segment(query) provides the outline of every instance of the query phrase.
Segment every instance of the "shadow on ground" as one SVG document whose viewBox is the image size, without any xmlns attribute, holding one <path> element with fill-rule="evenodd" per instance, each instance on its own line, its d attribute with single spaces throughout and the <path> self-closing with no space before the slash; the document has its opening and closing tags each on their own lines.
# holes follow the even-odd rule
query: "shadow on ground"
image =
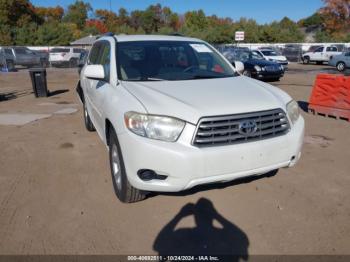
<svg viewBox="0 0 350 262">
<path fill-rule="evenodd" d="M 179 196 L 181 197 L 194 194 L 199 192 L 212 190 L 217 189 L 222 189 L 228 187 L 235 186 L 240 184 L 249 183 L 256 180 L 270 177 L 275 176 L 278 172 L 278 170 L 274 170 L 272 171 L 262 175 L 255 176 L 251 176 L 242 178 L 227 182 L 215 183 L 200 185 L 184 191 L 176 192 L 151 192 L 148 196 L 148 198 L 161 195 L 175 196 Z"/>
<path fill-rule="evenodd" d="M 172 220 L 164 226 L 156 238 L 153 245 L 153 249 L 158 252 L 160 256 L 171 255 L 235 255 L 229 259 L 233 262 L 241 259 L 248 260 L 248 255 L 249 239 L 245 233 L 238 227 L 218 213 L 211 201 L 205 198 L 200 198 L 196 204 L 190 203 L 186 204 Z M 189 228 L 176 228 L 181 220 L 189 216 L 194 216 L 195 227 Z M 214 225 L 215 220 L 218 226 Z M 161 261 L 167 261 L 166 259 Z"/>
<path fill-rule="evenodd" d="M 19 97 L 25 96 L 28 95 L 32 95 L 33 93 L 34 92 L 30 89 L 26 90 L 20 91 L 15 91 L 0 93 L 0 102 L 3 101 L 7 101 L 15 99 Z"/>
<path fill-rule="evenodd" d="M 49 91 L 49 95 L 48 95 L 49 97 L 57 95 L 64 93 L 69 92 L 69 89 L 61 89 L 59 90 Z"/>
<path fill-rule="evenodd" d="M 300 109 L 301 109 L 305 112 L 308 113 L 308 109 L 309 103 L 304 101 L 297 101 L 298 104 Z"/>
</svg>

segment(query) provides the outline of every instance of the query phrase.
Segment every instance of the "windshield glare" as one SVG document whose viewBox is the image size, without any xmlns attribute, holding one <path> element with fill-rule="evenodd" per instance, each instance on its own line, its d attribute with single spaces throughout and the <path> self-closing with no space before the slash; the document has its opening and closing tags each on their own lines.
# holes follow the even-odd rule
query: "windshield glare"
<svg viewBox="0 0 350 262">
<path fill-rule="evenodd" d="M 278 55 L 275 51 L 269 50 L 262 50 L 264 51 L 260 51 L 266 56 L 278 56 Z"/>
<path fill-rule="evenodd" d="M 118 79 L 128 81 L 149 81 L 172 80 L 184 80 L 210 78 L 218 78 L 235 76 L 235 72 L 227 62 L 212 48 L 204 43 L 200 42 L 174 41 L 134 41 L 130 42 L 121 42 L 117 43 L 117 61 Z"/>
</svg>

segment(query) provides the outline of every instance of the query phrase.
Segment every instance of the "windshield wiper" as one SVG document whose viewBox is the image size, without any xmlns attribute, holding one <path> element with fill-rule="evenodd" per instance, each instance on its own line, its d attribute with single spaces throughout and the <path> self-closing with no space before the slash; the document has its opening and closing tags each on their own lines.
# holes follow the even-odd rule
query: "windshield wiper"
<svg viewBox="0 0 350 262">
<path fill-rule="evenodd" d="M 206 79 L 219 78 L 232 77 L 235 75 L 226 75 L 220 76 L 204 75 L 194 75 L 192 79 Z"/>
</svg>

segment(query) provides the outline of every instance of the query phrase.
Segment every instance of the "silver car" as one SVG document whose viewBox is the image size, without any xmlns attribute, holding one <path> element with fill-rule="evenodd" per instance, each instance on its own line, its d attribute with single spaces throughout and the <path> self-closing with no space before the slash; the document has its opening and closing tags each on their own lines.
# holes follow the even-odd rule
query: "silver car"
<svg viewBox="0 0 350 262">
<path fill-rule="evenodd" d="M 350 51 L 349 51 L 342 53 L 342 54 L 331 57 L 329 61 L 329 65 L 334 66 L 336 67 L 338 71 L 342 72 L 346 70 L 346 68 L 350 68 Z"/>
</svg>

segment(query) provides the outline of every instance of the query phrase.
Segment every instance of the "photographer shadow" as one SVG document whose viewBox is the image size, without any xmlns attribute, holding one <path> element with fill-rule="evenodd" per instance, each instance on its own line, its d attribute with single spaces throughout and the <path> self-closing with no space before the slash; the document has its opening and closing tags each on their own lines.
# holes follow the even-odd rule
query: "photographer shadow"
<svg viewBox="0 0 350 262">
<path fill-rule="evenodd" d="M 154 250 L 158 252 L 160 256 L 169 255 L 233 255 L 229 261 L 238 261 L 241 259 L 248 260 L 248 251 L 249 241 L 247 236 L 242 230 L 219 214 L 214 207 L 211 201 L 205 198 L 200 198 L 196 204 L 190 203 L 186 204 L 180 211 L 159 233 L 153 245 Z M 194 228 L 184 228 L 176 229 L 177 224 L 184 218 L 193 215 L 196 225 Z M 216 219 L 220 227 L 213 225 Z"/>
</svg>

